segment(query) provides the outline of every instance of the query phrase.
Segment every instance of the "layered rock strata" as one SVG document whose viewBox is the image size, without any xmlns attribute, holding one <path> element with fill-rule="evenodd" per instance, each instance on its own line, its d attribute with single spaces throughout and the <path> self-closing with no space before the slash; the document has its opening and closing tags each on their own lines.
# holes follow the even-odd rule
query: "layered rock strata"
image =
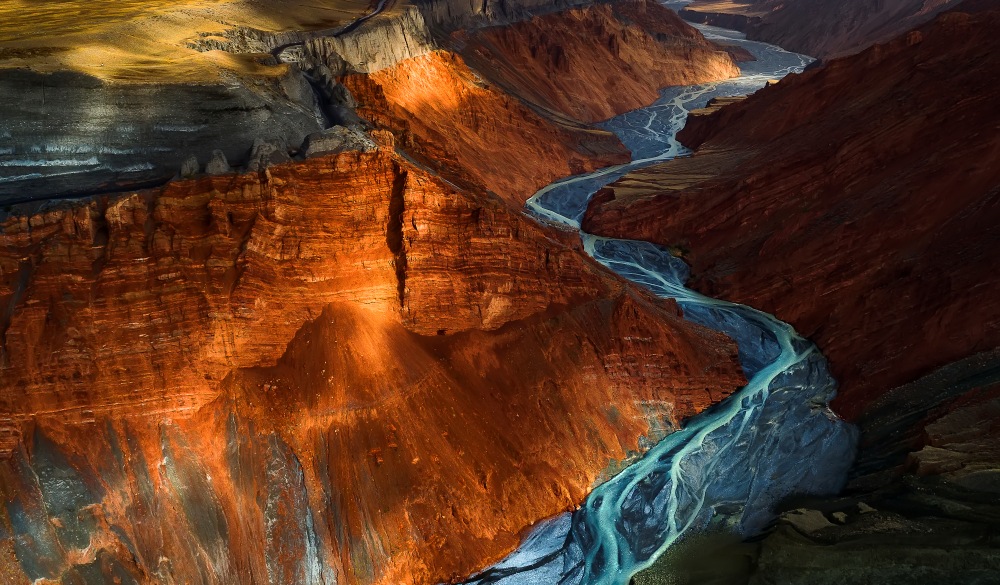
<svg viewBox="0 0 1000 585">
<path fill-rule="evenodd" d="M 251 175 L 222 175 L 172 183 L 161 189 L 50 206 L 32 214 L 16 213 L 3 222 L 0 278 L 3 448 L 11 457 L 0 465 L 3 572 L 16 581 L 260 583 L 426 583 L 452 579 L 482 567 L 514 548 L 524 526 L 576 505 L 609 462 L 629 456 L 652 426 L 669 427 L 726 396 L 743 382 L 732 341 L 682 320 L 675 306 L 634 291 L 587 259 L 572 235 L 549 231 L 490 194 L 461 190 L 384 149 L 273 165 Z"/>
<path fill-rule="evenodd" d="M 993 56 L 1000 27 L 1000 11 L 945 13 L 930 25 L 862 53 L 786 79 L 712 115 L 695 119 L 680 137 L 698 150 L 694 156 L 632 173 L 594 198 L 583 226 L 596 234 L 642 239 L 678 246 L 693 265 L 696 285 L 707 292 L 772 312 L 818 343 L 842 385 L 835 409 L 855 419 L 876 395 L 942 365 L 1000 345 L 1000 280 L 992 267 L 999 263 L 996 226 L 1000 211 L 1000 169 L 993 163 L 1000 154 L 994 96 L 998 62 Z"/>
<path fill-rule="evenodd" d="M 230 161 L 245 163 L 255 138 L 276 139 L 298 146 L 308 134 L 322 130 L 327 123 L 311 87 L 297 70 L 286 65 L 274 75 L 251 84 L 237 82 L 196 84 L 117 84 L 79 73 L 40 74 L 27 71 L 4 72 L 0 77 L 0 97 L 7 106 L 0 122 L 0 204 L 109 191 L 165 182 L 177 174 L 183 162 L 194 156 L 200 166 L 209 162 L 215 150 L 221 150 Z"/>
</svg>

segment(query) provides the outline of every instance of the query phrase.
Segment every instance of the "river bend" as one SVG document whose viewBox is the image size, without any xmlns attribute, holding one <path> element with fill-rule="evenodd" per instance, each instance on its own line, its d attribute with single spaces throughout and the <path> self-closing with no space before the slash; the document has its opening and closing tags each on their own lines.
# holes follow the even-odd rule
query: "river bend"
<svg viewBox="0 0 1000 585">
<path fill-rule="evenodd" d="M 663 439 L 638 460 L 593 490 L 578 510 L 541 523 L 512 555 L 466 582 L 475 585 L 624 585 L 686 533 L 722 529 L 746 537 L 761 532 L 773 518 L 775 505 L 790 495 L 827 495 L 841 490 L 855 451 L 856 431 L 834 415 L 827 405 L 837 389 L 823 356 L 812 343 L 798 335 L 790 325 L 756 309 L 704 296 L 684 286 L 689 274 L 686 264 L 662 247 L 643 242 L 603 238 L 580 232 L 586 251 L 603 265 L 661 297 L 675 299 L 688 320 L 725 333 L 738 342 L 740 362 L 749 382 L 743 389 L 687 422 L 685 427 Z M 609 120 L 601 126 L 616 133 L 634 154 L 632 162 L 559 181 L 542 189 L 527 202 L 528 211 L 545 220 L 578 228 L 588 201 L 597 190 L 632 170 L 690 153 L 675 138 L 690 110 L 705 106 L 711 97 L 749 94 L 774 79 L 802 70 L 812 59 L 767 44 L 745 40 L 739 33 L 698 25 L 705 37 L 744 46 L 758 61 L 742 64 L 743 76 L 720 83 L 667 88 L 655 104 Z"/>
</svg>

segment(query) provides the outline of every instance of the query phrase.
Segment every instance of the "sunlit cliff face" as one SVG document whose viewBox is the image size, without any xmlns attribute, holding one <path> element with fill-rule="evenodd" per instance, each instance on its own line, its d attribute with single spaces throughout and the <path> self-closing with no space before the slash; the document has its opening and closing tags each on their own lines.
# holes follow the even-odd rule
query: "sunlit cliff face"
<svg viewBox="0 0 1000 585">
<path fill-rule="evenodd" d="M 370 74 L 366 77 L 355 76 L 345 81 L 358 101 L 373 107 L 380 105 L 393 117 L 405 121 L 410 131 L 430 143 L 448 150 L 470 174 L 500 196 L 520 207 L 526 196 L 556 177 L 627 160 L 625 153 L 605 135 L 595 132 L 575 130 L 543 117 L 483 79 L 468 67 L 460 56 L 443 51 L 433 51 Z M 518 148 L 496 148 L 504 144 L 519 144 Z"/>
<path fill-rule="evenodd" d="M 640 447 L 640 436 L 652 436 L 716 402 L 744 383 L 730 339 L 683 323 L 676 307 L 629 290 L 572 249 L 569 235 L 549 231 L 490 194 L 459 190 L 386 150 L 322 157 L 270 167 L 265 175 L 215 176 L 171 183 L 161 189 L 8 219 L 0 252 L 0 307 L 18 306 L 16 314 L 0 313 L 5 340 L 0 356 L 0 458 L 0 527 L 0 582 L 72 581 L 74 574 L 104 571 L 108 583 L 319 583 L 366 584 L 437 583 L 471 573 L 512 550 L 523 527 L 576 505 L 611 461 L 621 461 Z M 3 427 L 18 435 L 4 442 Z"/>
<path fill-rule="evenodd" d="M 216 50 L 204 51 L 212 41 L 226 42 L 226 35 L 241 26 L 268 32 L 322 29 L 336 26 L 356 18 L 368 10 L 368 3 L 362 0 L 335 0 L 321 3 L 292 0 L 95 0 L 54 0 L 43 2 L 28 0 L 8 0 L 0 4 L 0 68 L 28 68 L 43 72 L 71 70 L 90 74 L 102 79 L 128 82 L 203 81 L 216 79 L 222 71 L 257 75 L 280 74 L 285 68 L 262 66 L 257 58 L 247 55 L 235 55 Z"/>
</svg>

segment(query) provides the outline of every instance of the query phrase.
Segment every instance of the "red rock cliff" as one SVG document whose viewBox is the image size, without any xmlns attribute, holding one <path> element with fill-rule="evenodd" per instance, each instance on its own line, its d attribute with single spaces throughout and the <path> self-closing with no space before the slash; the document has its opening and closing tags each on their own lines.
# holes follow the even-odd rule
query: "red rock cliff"
<svg viewBox="0 0 1000 585">
<path fill-rule="evenodd" d="M 1000 220 L 1000 122 L 996 107 L 1000 12 L 942 14 L 934 23 L 862 53 L 792 77 L 705 118 L 692 121 L 681 138 L 699 149 L 695 156 L 630 174 L 594 199 L 583 226 L 596 234 L 645 239 L 687 248 L 699 288 L 776 314 L 816 341 L 829 358 L 842 389 L 835 406 L 847 416 L 856 416 L 874 396 L 942 365 L 1000 344 L 1000 286 L 997 225 Z"/>
<path fill-rule="evenodd" d="M 447 173 L 450 165 L 518 207 L 538 189 L 558 178 L 628 161 L 628 152 L 616 137 L 608 132 L 586 127 L 572 121 L 550 119 L 531 110 L 515 97 L 487 83 L 466 65 L 461 56 L 445 51 L 435 51 L 366 75 L 350 76 L 343 80 L 359 103 L 359 113 L 381 128 L 392 131 L 401 147 L 420 157 L 428 165 Z"/>
<path fill-rule="evenodd" d="M 673 305 L 640 294 L 587 259 L 573 237 L 542 227 L 491 195 L 456 188 L 385 150 L 367 154 L 350 153 L 273 167 L 260 174 L 201 178 L 131 195 L 102 197 L 5 219 L 0 240 L 1 417 L 20 440 L 0 467 L 2 571 L 17 583 L 42 579 L 95 582 L 290 583 L 430 583 L 466 575 L 511 551 L 526 525 L 576 505 L 609 462 L 625 457 L 652 425 L 670 424 L 719 400 L 743 382 L 730 340 L 682 321 Z"/>
</svg>

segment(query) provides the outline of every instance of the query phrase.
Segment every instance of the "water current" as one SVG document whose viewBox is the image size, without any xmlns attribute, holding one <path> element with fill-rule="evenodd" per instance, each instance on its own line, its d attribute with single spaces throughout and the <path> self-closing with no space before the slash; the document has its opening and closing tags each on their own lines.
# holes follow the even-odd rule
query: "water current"
<svg viewBox="0 0 1000 585">
<path fill-rule="evenodd" d="M 596 487 L 578 510 L 539 523 L 515 553 L 466 582 L 475 585 L 626 585 L 634 574 L 650 566 L 668 548 L 689 533 L 718 529 L 746 537 L 761 532 L 774 517 L 775 506 L 791 495 L 824 495 L 840 491 L 855 452 L 856 432 L 827 408 L 837 386 L 821 353 L 789 325 L 754 308 L 707 297 L 684 286 L 689 274 L 686 264 L 663 247 L 644 242 L 603 238 L 580 232 L 586 252 L 610 269 L 662 297 L 675 299 L 688 320 L 724 332 L 738 343 L 740 361 L 749 383 L 722 403 L 691 419 L 610 480 Z M 543 188 L 526 203 L 529 211 L 541 219 L 577 228 L 592 194 L 629 171 L 690 153 L 675 138 L 690 110 L 704 106 L 714 96 L 748 95 L 772 80 L 803 69 L 812 59 L 767 44 L 746 40 L 737 32 L 699 25 L 706 38 L 743 46 L 758 60 L 741 64 L 742 76 L 718 83 L 667 88 L 655 104 L 606 121 L 603 127 L 616 133 L 634 154 L 632 162 L 565 179 Z"/>
</svg>

